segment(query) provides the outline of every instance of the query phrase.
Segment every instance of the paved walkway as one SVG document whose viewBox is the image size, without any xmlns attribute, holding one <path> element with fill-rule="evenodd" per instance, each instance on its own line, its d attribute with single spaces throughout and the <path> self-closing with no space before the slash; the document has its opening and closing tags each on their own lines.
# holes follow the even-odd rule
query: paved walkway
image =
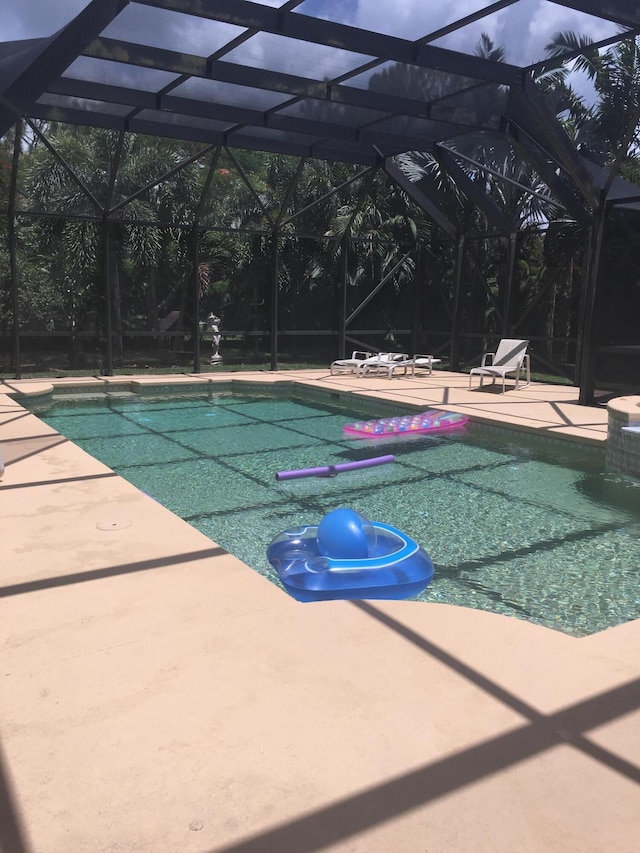
<svg viewBox="0 0 640 853">
<path fill-rule="evenodd" d="M 416 853 L 420 851 L 628 853 L 637 849 L 640 793 L 640 620 L 580 640 L 512 618 L 446 605 L 405 602 L 329 602 L 313 606 L 298 603 L 34 417 L 3 391 L 44 391 L 43 383 L 34 381 L 0 386 L 0 443 L 7 465 L 0 487 L 2 694 L 0 698 L 0 810 L 2 850 L 29 853 L 120 851 L 224 853 Z M 234 381 L 304 381 L 332 393 L 350 392 L 446 408 L 567 438 L 602 442 L 606 434 L 606 412 L 576 406 L 576 389 L 537 385 L 504 395 L 466 391 L 468 378 L 442 372 L 421 379 L 331 377 L 324 370 L 232 375 Z M 98 386 L 124 381 L 100 378 Z"/>
<path fill-rule="evenodd" d="M 511 389 L 503 395 L 501 381 L 493 385 L 489 382 L 480 389 L 474 377 L 473 389 L 469 389 L 469 377 L 465 374 L 437 371 L 431 376 L 409 377 L 395 375 L 390 381 L 384 376 L 355 377 L 347 374 L 333 376 L 327 371 L 300 371 L 291 373 L 312 384 L 334 390 L 345 389 L 359 396 L 382 398 L 404 404 L 425 407 L 431 406 L 467 414 L 475 420 L 591 443 L 600 443 L 606 439 L 607 427 L 607 413 L 605 408 L 584 407 L 578 404 L 578 388 L 568 386 L 534 383 L 517 391 Z M 512 383 L 506 387 L 514 388 Z"/>
</svg>

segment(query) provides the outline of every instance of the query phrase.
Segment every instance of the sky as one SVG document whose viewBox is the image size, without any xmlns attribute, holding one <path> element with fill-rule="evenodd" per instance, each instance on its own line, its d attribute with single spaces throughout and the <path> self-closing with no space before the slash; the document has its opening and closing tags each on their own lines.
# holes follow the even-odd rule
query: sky
<svg viewBox="0 0 640 853">
<path fill-rule="evenodd" d="M 40 0 L 4 0 L 0 28 L 0 41 L 8 41 L 49 36 L 70 21 L 88 4 L 89 0 L 51 0 L 47 2 Z"/>
<path fill-rule="evenodd" d="M 506 60 L 516 64 L 528 64 L 544 58 L 544 48 L 554 33 L 567 30 L 577 31 L 597 41 L 615 33 L 617 26 L 546 0 L 519 0 L 521 1 L 433 42 L 439 46 L 471 52 L 482 33 L 486 33 L 498 45 L 505 47 L 507 53 Z M 395 0 L 392 5 L 393 13 L 389 13 L 389 0 L 307 0 L 297 9 L 307 14 L 312 14 L 360 27 L 404 38 L 416 39 L 493 4 L 491 0 Z"/>
<path fill-rule="evenodd" d="M 572 30 L 597 40 L 613 35 L 617 30 L 616 26 L 546 0 L 521 0 L 516 4 L 433 42 L 439 46 L 472 53 L 482 32 L 506 49 L 506 60 L 515 64 L 526 64 L 544 59 L 544 49 L 554 32 Z M 395 0 L 390 7 L 389 0 L 304 0 L 297 11 L 399 37 L 415 39 L 489 5 L 491 0 Z M 190 52 L 207 56 L 220 45 L 220 34 L 226 39 L 242 31 L 238 28 L 202 20 L 195 22 L 186 16 L 130 3 L 107 33 L 116 38 L 137 30 L 136 39 L 148 44 L 175 49 L 179 43 L 187 44 Z M 305 47 L 305 56 L 281 49 L 283 40 L 276 36 L 262 34 L 240 47 L 230 58 L 234 61 L 288 72 L 300 69 L 300 62 L 306 60 L 311 78 L 326 79 L 359 64 L 359 58 L 342 51 L 337 54 L 320 45 Z M 89 0 L 3 0 L 3 13 L 0 28 L 0 41 L 50 36 L 88 5 Z M 285 0 L 263 0 L 266 6 L 280 6 Z M 153 15 L 153 27 L 148 25 Z M 181 39 L 175 35 L 179 28 Z"/>
<path fill-rule="evenodd" d="M 466 48 L 476 43 L 481 32 L 486 32 L 497 44 L 510 45 L 512 56 L 506 59 L 529 62 L 542 58 L 543 48 L 551 35 L 560 30 L 577 30 L 598 40 L 615 32 L 616 26 L 546 0 L 521 0 L 519 2 L 434 43 L 455 49 Z M 489 5 L 491 0 L 394 0 L 391 15 L 389 0 L 306 0 L 296 9 L 301 12 L 413 40 Z M 4 0 L 0 40 L 9 40 L 50 35 L 70 20 L 88 4 L 89 0 Z M 262 0 L 268 6 L 280 6 L 284 0 Z M 134 7 L 130 5 L 125 14 L 130 14 Z"/>
</svg>

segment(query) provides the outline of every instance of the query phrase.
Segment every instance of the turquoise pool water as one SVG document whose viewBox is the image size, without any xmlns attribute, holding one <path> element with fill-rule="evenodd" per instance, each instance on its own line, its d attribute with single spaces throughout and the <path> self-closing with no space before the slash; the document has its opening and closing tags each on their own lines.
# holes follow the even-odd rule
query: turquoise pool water
<svg viewBox="0 0 640 853">
<path fill-rule="evenodd" d="M 375 521 L 384 521 L 405 531 L 428 551 L 435 563 L 435 578 L 420 599 L 463 605 L 511 615 L 580 637 L 640 616 L 640 483 L 603 472 L 602 456 L 597 450 L 471 425 L 464 434 L 370 441 L 343 438 L 342 425 L 364 413 L 312 401 L 219 394 L 213 397 L 145 400 L 114 397 L 87 402 L 63 398 L 38 416 L 265 576 L 279 583 L 264 554 L 269 541 L 283 529 L 306 523 L 318 523 L 329 510 L 348 505 Z M 388 453 L 396 455 L 395 463 L 326 477 L 275 482 L 276 471 L 350 461 Z"/>
</svg>

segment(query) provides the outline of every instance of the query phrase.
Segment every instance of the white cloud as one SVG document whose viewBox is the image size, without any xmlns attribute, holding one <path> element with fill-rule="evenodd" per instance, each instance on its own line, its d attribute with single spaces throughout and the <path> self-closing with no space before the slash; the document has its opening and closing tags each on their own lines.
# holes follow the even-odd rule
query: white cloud
<svg viewBox="0 0 640 853">
<path fill-rule="evenodd" d="M 616 33 L 618 28 L 615 24 L 587 15 L 578 11 L 559 6 L 554 4 L 547 3 L 530 18 L 529 33 L 532 46 L 535 46 L 539 54 L 555 33 L 561 31 L 573 31 L 597 41 L 604 39 Z"/>
<path fill-rule="evenodd" d="M 438 45 L 472 54 L 481 34 L 486 33 L 496 45 L 505 48 L 507 61 L 517 64 L 526 64 L 544 59 L 544 47 L 558 30 L 572 30 L 599 40 L 616 32 L 616 26 L 546 0 L 523 0 L 436 41 Z M 487 6 L 489 0 L 390 0 L 345 0 L 307 0 L 297 10 L 361 28 L 415 40 Z M 122 38 L 127 36 L 126 22 L 138 24 L 138 19 L 146 18 L 146 26 L 134 26 L 131 32 L 134 41 L 138 32 L 147 32 L 146 42 L 206 56 L 217 47 L 216 34 L 231 35 L 240 31 L 237 27 L 200 20 L 189 21 L 188 17 L 132 4 L 123 11 L 112 28 L 123 27 Z M 301 46 L 299 50 L 284 49 L 285 40 L 266 34 L 252 39 L 235 54 L 240 57 L 246 56 L 248 64 L 321 78 L 331 77 L 352 66 L 348 55 L 333 54 L 325 47 Z M 40 37 L 50 35 L 78 14 L 91 0 L 4 0 L 0 40 Z M 261 0 L 267 6 L 279 6 L 283 0 Z M 305 70 L 295 72 L 300 65 Z"/>
<path fill-rule="evenodd" d="M 50 36 L 76 16 L 81 10 L 87 6 L 90 0 L 59 0 L 44 3 L 40 0 L 4 0 L 2 12 L 2 24 L 0 28 L 0 41 L 9 41 Z"/>
<path fill-rule="evenodd" d="M 487 0 L 451 0 L 447 2 L 431 2 L 423 0 L 396 0 L 390 7 L 389 0 L 359 0 L 354 5 L 343 1 L 339 6 L 344 10 L 345 22 L 355 26 L 414 40 L 418 39 L 470 14 L 487 5 Z M 347 13 L 350 8 L 352 13 Z"/>
</svg>

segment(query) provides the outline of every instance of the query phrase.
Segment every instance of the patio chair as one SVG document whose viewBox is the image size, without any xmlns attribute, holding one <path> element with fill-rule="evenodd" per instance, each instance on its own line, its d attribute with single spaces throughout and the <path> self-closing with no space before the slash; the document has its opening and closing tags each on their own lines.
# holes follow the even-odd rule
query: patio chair
<svg viewBox="0 0 640 853">
<path fill-rule="evenodd" d="M 530 385 L 530 358 L 526 352 L 529 342 L 528 340 L 502 339 L 495 353 L 488 352 L 483 355 L 480 367 L 472 368 L 470 372 L 469 388 L 471 388 L 473 375 L 480 376 L 480 387 L 482 387 L 484 376 L 491 376 L 494 384 L 497 377 L 502 377 L 503 393 L 506 391 L 505 382 L 506 376 L 511 374 L 515 375 L 515 390 L 519 390 L 521 373 L 524 369 L 526 376 L 526 385 Z"/>
<path fill-rule="evenodd" d="M 356 373 L 358 369 L 365 361 L 376 358 L 382 354 L 376 354 L 366 351 L 353 351 L 351 358 L 339 359 L 332 362 L 330 366 L 330 371 L 331 375 L 344 372 L 352 373 Z"/>
</svg>

